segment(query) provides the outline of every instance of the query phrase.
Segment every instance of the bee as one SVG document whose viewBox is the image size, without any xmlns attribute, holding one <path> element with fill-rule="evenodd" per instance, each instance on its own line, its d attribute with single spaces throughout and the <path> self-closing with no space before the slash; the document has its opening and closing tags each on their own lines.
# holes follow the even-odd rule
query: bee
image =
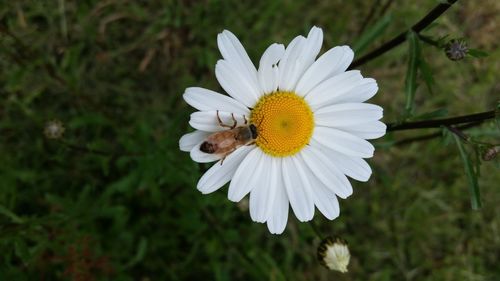
<svg viewBox="0 0 500 281">
<path fill-rule="evenodd" d="M 200 146 L 200 151 L 210 154 L 219 154 L 222 156 L 221 161 L 221 165 L 226 157 L 240 147 L 246 145 L 250 145 L 254 144 L 258 136 L 257 127 L 253 124 L 248 125 L 248 121 L 244 115 L 244 125 L 240 126 L 237 126 L 237 121 L 232 112 L 231 116 L 233 121 L 232 125 L 224 124 L 220 118 L 218 109 L 217 112 L 217 116 L 218 122 L 221 127 L 228 128 L 227 130 L 216 132 L 208 136 Z"/>
</svg>

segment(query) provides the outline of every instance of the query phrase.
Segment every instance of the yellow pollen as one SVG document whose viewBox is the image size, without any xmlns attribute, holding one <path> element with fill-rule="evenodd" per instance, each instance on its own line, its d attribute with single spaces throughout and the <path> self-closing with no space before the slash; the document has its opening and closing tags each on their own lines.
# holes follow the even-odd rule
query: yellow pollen
<svg viewBox="0 0 500 281">
<path fill-rule="evenodd" d="M 309 141 L 312 135 L 314 126 L 313 114 L 310 108 L 303 98 L 292 92 L 283 92 L 279 91 L 261 97 L 251 112 L 250 122 L 257 127 L 258 136 L 255 143 L 267 154 L 277 157 L 284 157 L 293 155 L 300 151 Z"/>
</svg>

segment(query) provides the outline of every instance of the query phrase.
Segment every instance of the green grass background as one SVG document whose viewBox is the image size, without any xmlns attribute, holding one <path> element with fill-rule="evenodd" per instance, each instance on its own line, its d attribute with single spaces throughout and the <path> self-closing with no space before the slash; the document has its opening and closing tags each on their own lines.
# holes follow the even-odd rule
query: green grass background
<svg viewBox="0 0 500 281">
<path fill-rule="evenodd" d="M 401 280 L 500 280 L 500 176 L 498 162 L 482 162 L 479 181 L 484 207 L 478 211 L 471 210 L 468 185 L 457 147 L 449 137 L 401 146 L 390 145 L 394 141 L 435 131 L 429 130 L 391 133 L 376 142 L 376 156 L 369 161 L 374 172 L 368 184 L 353 182 L 355 193 L 341 204 L 341 217 L 330 222 L 318 213 L 312 223 L 299 223 L 291 213 L 286 231 L 280 236 L 270 235 L 265 225 L 252 222 L 244 204 L 234 204 L 226 199 L 227 187 L 205 197 L 196 190 L 196 183 L 206 166 L 199 166 L 178 149 L 178 139 L 190 129 L 187 122 L 192 109 L 180 97 L 187 86 L 199 86 L 221 91 L 214 74 L 214 65 L 220 57 L 216 44 L 217 33 L 227 28 L 239 37 L 253 61 L 257 62 L 267 46 L 274 42 L 288 43 L 297 34 L 306 34 L 313 25 L 322 26 L 325 36 L 323 51 L 338 45 L 357 43 L 360 29 L 374 1 L 298 1 L 284 0 L 262 1 L 190 1 L 64 0 L 0 2 L 0 228 L 0 280 Z M 441 51 L 422 44 L 422 54 L 434 73 L 435 84 L 431 93 L 420 78 L 415 103 L 415 115 L 443 109 L 451 116 L 494 109 L 500 97 L 498 37 L 500 5 L 497 0 L 483 1 L 458 1 L 426 34 L 436 36 L 466 37 L 471 46 L 490 52 L 488 58 L 451 62 Z M 361 67 L 363 75 L 376 78 L 381 89 L 372 102 L 384 106 L 384 122 L 399 121 L 404 110 L 404 83 L 409 47 L 405 44 Z M 365 53 L 409 27 L 436 5 L 438 0 L 394 1 L 384 14 L 390 15 L 388 27 L 367 45 Z M 348 241 L 352 256 L 347 275 L 329 271 L 317 263 L 315 252 L 320 239 L 309 225 L 313 224 L 325 235 L 340 236 Z M 493 121 L 466 132 L 478 140 L 498 143 L 500 132 Z M 67 128 L 62 139 L 48 140 L 43 133 L 46 121 L 58 119 Z M 370 28 L 381 17 L 379 7 Z"/>
</svg>

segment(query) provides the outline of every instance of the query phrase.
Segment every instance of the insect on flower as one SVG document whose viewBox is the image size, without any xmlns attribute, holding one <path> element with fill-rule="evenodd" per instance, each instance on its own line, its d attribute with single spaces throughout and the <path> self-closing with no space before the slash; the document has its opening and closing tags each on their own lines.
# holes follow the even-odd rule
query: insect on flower
<svg viewBox="0 0 500 281">
<path fill-rule="evenodd" d="M 312 27 L 307 36 L 298 35 L 287 46 L 277 43 L 272 44 L 264 51 L 257 69 L 237 37 L 226 29 L 217 36 L 217 43 L 223 57 L 215 64 L 215 76 L 227 95 L 198 87 L 188 87 L 183 95 L 184 100 L 198 110 L 190 115 L 189 125 L 196 130 L 182 136 L 179 142 L 179 149 L 190 153 L 191 159 L 199 163 L 219 162 L 208 169 L 198 181 L 197 189 L 204 194 L 214 192 L 229 182 L 228 199 L 236 203 L 248 196 L 250 217 L 254 222 L 267 223 L 270 233 L 279 234 L 286 228 L 290 207 L 299 221 L 305 222 L 313 219 L 316 207 L 327 219 L 333 220 L 340 215 L 339 198 L 345 199 L 354 192 L 348 177 L 365 183 L 373 172 L 365 159 L 373 156 L 375 148 L 368 140 L 385 136 L 386 126 L 381 120 L 384 110 L 378 105 L 365 103 L 377 93 L 379 87 L 374 79 L 362 76 L 360 71 L 348 69 L 355 54 L 348 45 L 334 47 L 318 57 L 323 41 L 323 31 L 317 27 Z"/>
<path fill-rule="evenodd" d="M 248 125 L 248 121 L 244 115 L 244 126 L 237 126 L 237 121 L 234 116 L 234 114 L 231 114 L 233 125 L 228 125 L 223 123 L 219 115 L 218 109 L 216 113 L 218 122 L 221 127 L 229 128 L 230 129 L 210 134 L 200 146 L 200 151 L 210 154 L 218 154 L 222 156 L 221 166 L 226 156 L 227 156 L 238 148 L 245 145 L 253 145 L 258 136 L 257 127 L 253 124 Z"/>
</svg>

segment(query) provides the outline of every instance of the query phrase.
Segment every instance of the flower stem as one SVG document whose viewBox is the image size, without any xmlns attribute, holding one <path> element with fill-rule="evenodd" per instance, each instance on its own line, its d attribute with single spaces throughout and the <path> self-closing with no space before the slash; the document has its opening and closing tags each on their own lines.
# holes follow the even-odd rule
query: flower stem
<svg viewBox="0 0 500 281">
<path fill-rule="evenodd" d="M 142 156 L 142 154 L 134 153 L 123 152 L 117 153 L 111 152 L 95 149 L 89 148 L 85 146 L 81 146 L 62 140 L 57 141 L 68 149 L 84 153 L 97 155 L 102 156 L 116 157 L 125 156 L 129 156 L 133 157 Z"/>
<path fill-rule="evenodd" d="M 429 140 L 440 137 L 443 135 L 441 131 L 438 131 L 438 132 L 427 134 L 417 136 L 403 139 L 399 140 L 394 143 L 394 146 L 401 146 L 409 144 L 416 142 Z M 459 125 L 456 128 L 460 130 L 464 130 L 475 127 L 483 123 L 481 122 L 483 121 L 477 121 L 475 122 Z"/>
<path fill-rule="evenodd" d="M 415 129 L 432 128 L 438 128 L 442 126 L 448 126 L 456 124 L 469 123 L 475 122 L 482 121 L 495 118 L 499 113 L 498 109 L 490 111 L 468 115 L 459 116 L 443 119 L 425 120 L 421 121 L 398 123 L 392 123 L 388 124 L 387 131 L 394 131 Z"/>
<path fill-rule="evenodd" d="M 419 39 L 428 44 L 437 48 L 442 49 L 444 46 L 439 42 L 434 40 L 427 36 L 425 36 L 421 34 L 419 34 Z"/>
<path fill-rule="evenodd" d="M 311 221 L 309 224 L 311 227 L 313 231 L 320 240 L 322 240 L 327 236 L 324 236 L 314 223 L 314 221 Z"/>
<path fill-rule="evenodd" d="M 372 60 L 403 43 L 406 39 L 406 35 L 408 31 L 404 31 L 395 37 L 378 48 L 356 60 L 350 65 L 349 70 L 362 65 Z M 440 16 L 458 0 L 449 0 L 445 3 L 438 4 L 435 8 L 430 11 L 427 15 L 414 25 L 410 28 L 417 34 L 429 25 Z"/>
<path fill-rule="evenodd" d="M 367 16 L 363 22 L 359 31 L 358 32 L 358 36 L 362 34 L 365 29 L 370 21 L 371 21 L 377 9 L 380 5 L 381 0 L 375 0 L 371 6 L 371 7 Z"/>
<path fill-rule="evenodd" d="M 469 142 L 469 139 L 463 132 L 456 128 L 452 126 L 445 126 L 448 130 L 454 134 L 465 142 Z"/>
</svg>

